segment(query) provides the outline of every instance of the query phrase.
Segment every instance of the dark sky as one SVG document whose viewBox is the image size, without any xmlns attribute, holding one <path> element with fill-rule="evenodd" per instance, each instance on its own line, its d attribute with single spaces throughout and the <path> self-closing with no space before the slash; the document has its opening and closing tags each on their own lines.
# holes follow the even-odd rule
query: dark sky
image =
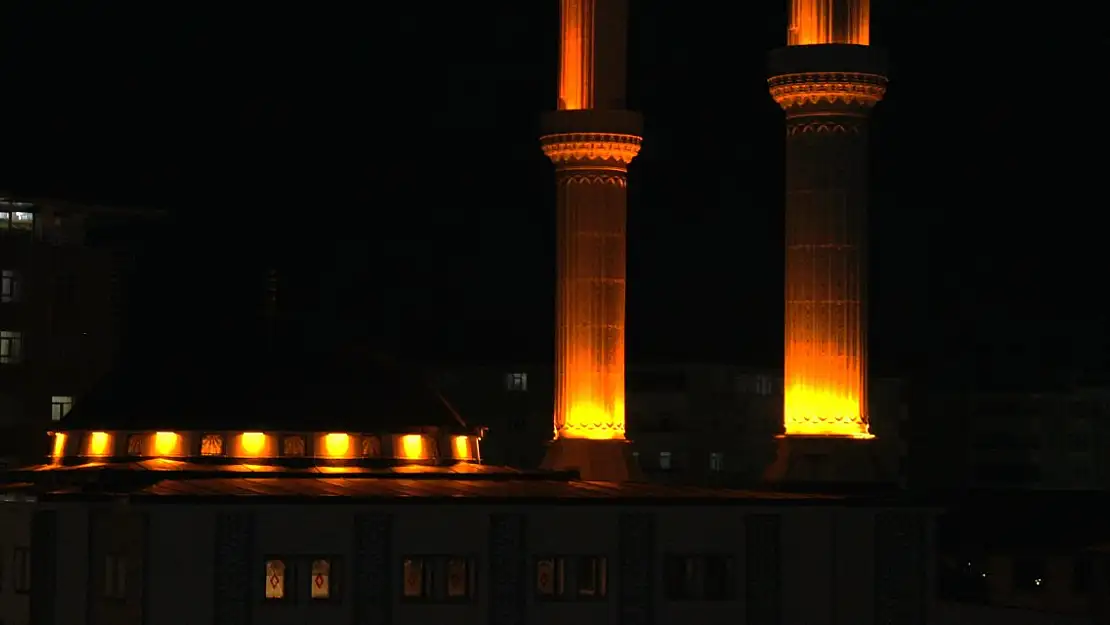
<svg viewBox="0 0 1110 625">
<path fill-rule="evenodd" d="M 233 327 L 262 266 L 275 265 L 298 289 L 305 336 L 347 336 L 421 358 L 548 360 L 553 353 L 553 172 L 536 145 L 538 115 L 555 103 L 557 4 L 555 0 L 484 2 L 334 4 L 335 9 L 269 3 L 258 11 L 205 3 L 6 3 L 0 26 L 4 145 L 0 186 L 17 192 L 169 208 L 169 234 L 142 257 L 145 279 L 158 282 L 130 328 L 145 343 Z M 874 118 L 872 224 L 872 355 L 876 371 L 935 379 L 990 378 L 1074 367 L 1101 368 L 1104 346 L 1105 196 L 1099 164 L 1106 134 L 1094 90 L 1108 38 L 1079 40 L 1084 20 L 1036 13 L 1032 2 L 1014 16 L 961 0 L 874 0 L 873 41 L 890 51 L 892 86 Z M 770 366 L 781 364 L 782 266 L 782 117 L 766 93 L 764 54 L 785 40 L 785 0 L 742 2 L 633 0 L 629 103 L 647 116 L 644 150 L 631 175 L 629 267 L 629 355 L 633 360 L 678 357 Z M 238 293 L 239 307 L 217 301 Z"/>
</svg>

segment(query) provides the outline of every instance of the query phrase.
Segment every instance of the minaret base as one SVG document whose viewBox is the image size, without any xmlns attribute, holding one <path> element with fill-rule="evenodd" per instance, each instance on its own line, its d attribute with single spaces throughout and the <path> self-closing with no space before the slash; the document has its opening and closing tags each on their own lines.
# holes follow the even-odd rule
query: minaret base
<svg viewBox="0 0 1110 625">
<path fill-rule="evenodd" d="M 540 469 L 556 471 L 577 471 L 580 479 L 585 481 L 618 482 L 643 481 L 643 475 L 637 459 L 633 456 L 629 440 L 600 440 L 565 438 L 560 438 L 551 442 Z"/>
<path fill-rule="evenodd" d="M 845 437 L 781 435 L 777 439 L 777 458 L 764 474 L 764 481 L 773 485 L 810 485 L 835 484 L 858 485 L 882 482 L 881 468 L 874 439 L 864 439 Z"/>
</svg>

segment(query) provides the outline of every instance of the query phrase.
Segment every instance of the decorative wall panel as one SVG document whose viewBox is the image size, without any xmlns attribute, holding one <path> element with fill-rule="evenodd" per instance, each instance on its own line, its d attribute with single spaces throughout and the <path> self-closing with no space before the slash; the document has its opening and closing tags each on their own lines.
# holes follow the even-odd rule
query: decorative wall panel
<svg viewBox="0 0 1110 625">
<path fill-rule="evenodd" d="M 527 594 L 529 587 L 526 565 L 528 558 L 526 539 L 526 521 L 522 514 L 496 514 L 491 516 L 488 549 L 489 577 L 488 594 L 489 625 L 524 625 L 526 621 Z"/>
<path fill-rule="evenodd" d="M 34 514 L 32 527 L 31 548 L 31 578 L 30 621 L 31 625 L 56 625 L 55 604 L 57 600 L 56 591 L 58 546 L 57 513 L 53 511 L 39 511 Z"/>
<path fill-rule="evenodd" d="M 218 625 L 250 625 L 252 614 L 252 582 L 255 576 L 262 580 L 262 562 L 255 562 L 253 557 L 254 519 L 250 513 L 233 512 L 219 515 L 216 525 L 215 542 L 215 582 L 213 608 L 214 622 Z"/>
<path fill-rule="evenodd" d="M 655 577 L 654 562 L 656 545 L 655 540 L 655 517 L 650 514 L 624 514 L 620 516 L 619 527 L 620 532 L 619 545 L 620 585 L 619 594 L 620 624 L 625 625 L 651 625 L 654 621 L 654 583 Z"/>
<path fill-rule="evenodd" d="M 875 625 L 925 625 L 927 613 L 927 582 L 926 533 L 928 528 L 925 514 L 917 511 L 892 511 L 879 513 L 876 520 L 875 539 Z"/>
<path fill-rule="evenodd" d="M 354 624 L 359 625 L 387 625 L 392 622 L 392 607 L 393 595 L 391 582 L 392 560 L 392 516 L 384 513 L 371 513 L 357 516 L 353 533 L 354 575 Z"/>
<path fill-rule="evenodd" d="M 746 555 L 745 578 L 746 589 L 745 598 L 746 620 L 747 625 L 779 625 L 781 618 L 781 553 L 780 516 L 772 514 L 748 515 L 745 520 L 745 545 Z"/>
</svg>

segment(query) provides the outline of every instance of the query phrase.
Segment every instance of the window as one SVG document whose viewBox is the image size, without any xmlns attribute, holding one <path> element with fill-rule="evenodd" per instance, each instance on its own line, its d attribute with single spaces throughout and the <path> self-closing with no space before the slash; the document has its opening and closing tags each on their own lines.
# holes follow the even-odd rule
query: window
<svg viewBox="0 0 1110 625">
<path fill-rule="evenodd" d="M 505 379 L 506 383 L 506 389 L 509 391 L 527 391 L 527 373 L 520 372 L 522 373 L 513 373 L 507 374 Z"/>
<path fill-rule="evenodd" d="M 0 331 L 0 363 L 5 364 L 15 364 L 21 362 L 22 352 L 22 333 L 15 331 Z"/>
<path fill-rule="evenodd" d="M 31 589 L 31 554 L 30 549 L 22 547 L 18 547 L 13 550 L 13 583 L 15 592 L 20 593 L 28 593 Z"/>
<path fill-rule="evenodd" d="M 29 212 L 13 212 L 11 219 L 11 226 L 13 230 L 33 230 L 34 214 Z"/>
<path fill-rule="evenodd" d="M 5 230 L 9 229 L 16 230 L 32 230 L 34 222 L 34 214 L 29 212 L 18 212 L 0 212 L 0 230 Z"/>
<path fill-rule="evenodd" d="M 306 445 L 304 437 L 300 436 L 288 436 L 283 439 L 283 455 L 287 457 L 301 457 L 305 456 Z"/>
<path fill-rule="evenodd" d="M 542 598 L 552 599 L 562 597 L 565 590 L 565 562 L 563 558 L 550 557 L 537 559 L 536 568 L 536 592 Z"/>
<path fill-rule="evenodd" d="M 51 396 L 51 417 L 52 421 L 59 421 L 67 415 L 72 410 L 74 401 L 72 396 Z"/>
<path fill-rule="evenodd" d="M 715 472 L 723 471 L 724 465 L 724 452 L 711 452 L 709 456 L 709 465 L 711 470 Z"/>
<path fill-rule="evenodd" d="M 105 583 L 104 592 L 104 597 L 121 599 L 127 597 L 127 562 L 125 557 L 117 555 L 108 555 L 105 559 L 105 575 L 104 579 Z"/>
<path fill-rule="evenodd" d="M 19 271 L 15 270 L 0 270 L 0 302 L 5 303 L 13 303 L 21 301 L 22 289 L 22 279 Z"/>
<path fill-rule="evenodd" d="M 366 435 L 362 437 L 361 444 L 361 455 L 367 458 L 380 458 L 382 454 L 381 451 L 381 443 L 379 437 Z"/>
<path fill-rule="evenodd" d="M 671 452 L 667 451 L 659 452 L 659 468 L 665 470 L 670 470 L 672 467 L 672 456 Z"/>
<path fill-rule="evenodd" d="M 607 594 L 607 560 L 603 557 L 591 557 L 580 558 L 575 582 L 577 594 L 580 598 L 605 598 Z"/>
<path fill-rule="evenodd" d="M 201 456 L 218 456 L 223 454 L 223 437 L 218 434 L 207 434 L 203 436 L 201 444 Z"/>
<path fill-rule="evenodd" d="M 409 601 L 439 601 L 456 602 L 469 600 L 475 596 L 476 570 L 474 558 L 462 556 L 422 556 L 403 559 L 403 571 L 402 598 Z"/>
<path fill-rule="evenodd" d="M 598 556 L 583 556 L 572 558 L 550 556 L 538 558 L 536 562 L 536 592 L 539 599 L 554 600 L 573 598 L 584 600 L 604 599 L 607 595 L 608 583 L 607 558 Z M 569 563 L 574 568 L 568 568 Z"/>
<path fill-rule="evenodd" d="M 312 561 L 310 569 L 311 574 L 310 585 L 310 597 L 315 600 L 325 600 L 337 598 L 338 592 L 337 568 L 333 572 L 332 559 L 318 558 Z"/>
<path fill-rule="evenodd" d="M 664 581 L 666 598 L 670 600 L 689 600 L 697 597 L 695 559 L 681 556 L 666 556 L 664 566 Z"/>
<path fill-rule="evenodd" d="M 755 389 L 757 394 L 764 396 L 771 395 L 773 387 L 770 376 L 760 375 L 755 378 Z"/>
<path fill-rule="evenodd" d="M 267 559 L 265 563 L 265 591 L 264 595 L 266 600 L 281 600 L 286 598 L 287 592 L 287 568 L 284 561 L 277 559 Z"/>
<path fill-rule="evenodd" d="M 474 571 L 470 560 L 465 558 L 449 558 L 446 562 L 446 598 L 451 599 L 463 599 L 471 597 L 473 592 L 473 579 Z"/>
<path fill-rule="evenodd" d="M 729 600 L 735 598 L 736 579 L 732 557 L 717 555 L 667 555 L 664 562 L 665 592 L 667 599 L 677 601 L 691 600 L 712 601 Z"/>
<path fill-rule="evenodd" d="M 406 558 L 403 563 L 403 598 L 411 600 L 428 599 L 432 597 L 432 590 L 435 581 L 433 568 L 423 558 Z"/>
</svg>

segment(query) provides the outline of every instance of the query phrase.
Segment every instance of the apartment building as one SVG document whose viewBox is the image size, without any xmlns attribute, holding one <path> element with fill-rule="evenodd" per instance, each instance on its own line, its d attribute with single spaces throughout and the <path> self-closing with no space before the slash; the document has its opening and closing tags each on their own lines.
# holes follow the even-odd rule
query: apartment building
<svg viewBox="0 0 1110 625">
<path fill-rule="evenodd" d="M 0 428 L 4 433 L 0 456 L 7 458 L 25 458 L 31 445 L 37 448 L 30 456 L 42 454 L 43 432 L 67 415 L 74 405 L 111 368 L 119 343 L 118 315 L 124 289 L 118 268 L 127 260 L 127 249 L 101 235 L 120 223 L 156 213 L 44 200 L 22 199 L 0 195 Z"/>
</svg>

